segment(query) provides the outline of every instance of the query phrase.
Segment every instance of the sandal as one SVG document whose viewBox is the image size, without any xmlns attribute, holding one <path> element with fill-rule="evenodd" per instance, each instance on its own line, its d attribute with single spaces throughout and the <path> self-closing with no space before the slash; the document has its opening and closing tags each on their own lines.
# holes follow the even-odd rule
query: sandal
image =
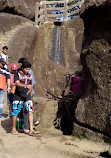
<svg viewBox="0 0 111 158">
<path fill-rule="evenodd" d="M 29 136 L 33 136 L 39 134 L 41 132 L 37 131 L 32 131 L 34 132 L 29 132 L 28 134 Z"/>
<path fill-rule="evenodd" d="M 16 135 L 18 135 L 18 131 L 11 131 L 11 134 Z"/>
<path fill-rule="evenodd" d="M 25 134 L 29 134 L 29 130 L 23 129 L 23 131 Z"/>
<path fill-rule="evenodd" d="M 36 130 L 36 126 L 38 126 L 40 122 L 39 121 L 35 121 L 37 122 L 33 125 L 33 129 Z"/>
<path fill-rule="evenodd" d="M 39 123 L 41 122 L 37 121 L 36 122 L 34 125 L 35 127 L 39 125 Z"/>
</svg>

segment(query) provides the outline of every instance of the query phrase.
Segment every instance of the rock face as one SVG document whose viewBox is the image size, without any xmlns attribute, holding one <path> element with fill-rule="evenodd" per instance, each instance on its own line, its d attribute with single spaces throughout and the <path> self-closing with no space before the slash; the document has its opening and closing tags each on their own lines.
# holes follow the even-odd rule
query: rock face
<svg viewBox="0 0 111 158">
<path fill-rule="evenodd" d="M 33 25 L 33 22 L 21 16 L 18 16 L 5 13 L 0 13 L 0 33 L 5 33 L 9 31 L 13 28 L 17 27 L 17 25 L 22 25 L 22 23 L 28 23 L 28 22 Z"/>
<path fill-rule="evenodd" d="M 49 52 L 50 44 L 53 38 L 53 28 L 55 27 L 52 23 L 46 24 L 45 25 L 38 29 L 34 26 L 26 27 L 23 29 L 21 29 L 15 34 L 10 42 L 9 46 L 10 50 L 9 49 L 11 59 L 11 63 L 13 62 L 17 62 L 17 60 L 21 57 L 26 57 L 32 64 L 32 68 L 34 72 L 37 83 L 36 87 L 35 85 L 36 94 L 42 96 L 46 96 L 46 94 L 47 90 L 48 90 L 55 94 L 60 95 L 61 95 L 63 88 L 64 90 L 65 82 L 65 75 L 71 73 L 73 73 L 81 67 L 79 61 L 80 63 L 80 57 L 79 59 L 80 54 L 79 45 L 78 52 L 74 47 L 70 49 L 70 45 L 73 45 L 73 42 L 75 42 L 75 36 L 72 41 L 71 36 L 67 36 L 67 32 L 77 32 L 77 34 L 79 34 L 77 31 L 73 30 L 70 24 L 64 24 L 66 25 L 70 25 L 70 30 L 64 29 L 64 27 L 68 28 L 66 27 L 68 26 L 63 26 L 64 35 L 66 38 L 63 42 L 65 46 L 64 47 L 64 51 L 65 51 L 64 55 L 66 66 L 66 67 L 57 64 L 49 60 Z M 73 65 L 73 54 L 76 54 L 75 61 Z M 69 40 L 72 42 L 67 45 L 67 40 Z M 72 57 L 70 60 L 69 55 L 71 55 Z M 67 51 L 69 50 L 68 48 L 73 51 Z M 81 19 L 80 22 L 81 24 Z M 82 23 L 81 26 L 82 28 Z M 82 35 L 81 38 L 82 40 Z"/>
<path fill-rule="evenodd" d="M 77 18 L 70 20 L 64 23 L 64 29 L 65 27 L 64 32 L 64 51 L 66 67 L 68 67 L 74 69 L 74 71 L 82 69 L 81 68 L 80 59 L 80 55 L 82 48 L 82 42 L 83 38 L 84 26 L 83 22 L 78 16 Z"/>
<path fill-rule="evenodd" d="M 9 49 L 10 62 L 12 63 L 16 62 L 14 63 L 17 63 L 18 59 L 24 56 L 25 57 L 30 56 L 28 55 L 32 56 L 32 50 L 33 50 L 35 46 L 35 42 L 37 37 L 37 31 L 36 27 L 32 26 L 27 26 L 25 27 L 20 29 L 15 33 L 13 37 L 9 43 L 9 47 L 10 51 Z"/>
<path fill-rule="evenodd" d="M 0 0 L 0 11 L 13 14 L 21 15 L 30 19 L 34 19 L 35 13 L 35 3 L 37 2 L 41 2 L 38 0 L 30 0 L 32 1 L 28 0 L 16 0 L 18 1 L 12 0 Z"/>
<path fill-rule="evenodd" d="M 0 42 L 1 42 L 5 45 L 9 46 L 9 43 L 13 37 L 14 34 L 21 28 L 23 28 L 27 26 L 33 26 L 33 22 L 30 20 L 21 16 L 13 15 L 5 13 L 0 13 Z M 0 52 L 2 49 L 2 45 L 0 45 Z"/>
<path fill-rule="evenodd" d="M 110 30 L 111 23 L 111 19 L 110 17 L 111 13 L 110 9 L 111 3 L 107 3 L 110 1 L 101 1 L 97 3 L 97 0 L 95 3 L 93 2 L 86 3 L 88 7 L 81 15 L 84 21 L 84 26 L 85 28 L 84 33 L 83 48 L 81 56 L 81 61 L 85 70 L 87 78 L 91 81 L 87 83 L 86 89 L 89 89 L 88 88 L 90 84 L 90 89 L 93 88 L 93 94 L 89 93 L 85 99 L 80 101 L 78 105 L 78 110 L 77 108 L 76 116 L 80 122 L 83 122 L 100 130 L 106 132 L 111 138 L 111 59 L 110 48 L 111 50 L 110 44 L 111 39 L 110 41 L 111 28 Z M 102 137 L 104 138 L 103 135 L 96 135 L 98 134 L 80 127 L 76 126 L 74 131 L 77 135 L 98 140 Z M 94 88 L 92 83 L 95 83 L 95 88 Z M 88 74 L 90 74 L 90 77 L 87 75 Z"/>
</svg>

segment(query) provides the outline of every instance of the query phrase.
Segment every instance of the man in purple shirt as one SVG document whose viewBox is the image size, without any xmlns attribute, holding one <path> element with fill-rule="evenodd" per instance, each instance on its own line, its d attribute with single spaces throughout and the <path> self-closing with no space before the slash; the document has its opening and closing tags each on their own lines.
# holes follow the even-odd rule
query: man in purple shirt
<svg viewBox="0 0 111 158">
<path fill-rule="evenodd" d="M 84 89 L 84 80 L 81 74 L 81 72 L 77 71 L 76 73 L 75 71 L 75 76 L 72 81 L 71 91 L 72 89 L 72 91 L 75 95 L 76 96 L 81 97 L 83 93 Z"/>
</svg>

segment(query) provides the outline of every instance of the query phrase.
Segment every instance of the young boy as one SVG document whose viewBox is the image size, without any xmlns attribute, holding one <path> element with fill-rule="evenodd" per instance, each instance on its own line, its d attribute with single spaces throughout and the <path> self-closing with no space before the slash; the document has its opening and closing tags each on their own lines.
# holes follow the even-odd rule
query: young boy
<svg viewBox="0 0 111 158">
<path fill-rule="evenodd" d="M 23 112 L 24 124 L 24 133 L 27 134 L 28 134 L 29 130 L 29 117 L 28 113 L 25 108 L 23 108 Z M 36 83 L 34 76 L 34 74 L 32 70 L 31 69 L 30 67 L 29 73 L 32 75 L 32 97 L 35 93 L 34 88 L 34 86 Z M 20 71 L 23 63 L 28 60 L 25 58 L 20 58 L 18 61 L 20 67 L 19 67 L 17 71 Z M 35 118 L 34 117 L 33 123 L 34 127 L 33 125 L 34 129 L 39 123 L 39 121 Z"/>
<path fill-rule="evenodd" d="M 3 58 L 6 64 L 4 66 L 7 70 L 7 65 L 9 64 L 8 59 L 7 50 L 8 52 L 8 47 L 7 46 L 3 46 L 2 51 L 0 54 L 0 58 Z"/>
<path fill-rule="evenodd" d="M 28 112 L 29 114 L 29 120 L 30 128 L 29 135 L 34 134 L 33 125 L 33 104 L 31 99 L 32 85 L 32 78 L 31 74 L 28 73 L 30 69 L 31 65 L 28 61 L 26 61 L 22 64 L 21 71 L 17 72 L 14 77 L 14 80 L 16 84 L 16 88 L 13 99 L 14 100 L 13 103 L 13 119 L 12 134 L 17 134 L 16 125 L 17 117 L 19 113 L 23 107 L 24 106 Z"/>
<path fill-rule="evenodd" d="M 34 97 L 35 93 L 34 86 L 36 85 L 36 81 L 34 75 L 34 74 L 31 68 L 30 68 L 29 72 L 32 76 L 32 94 Z M 20 58 L 18 61 L 20 68 L 19 67 L 18 71 L 21 69 L 22 65 L 22 64 L 25 63 L 23 62 L 28 60 L 25 58 Z"/>
<path fill-rule="evenodd" d="M 9 110 L 9 115 L 6 117 L 11 118 L 12 116 L 12 106 L 13 98 L 16 86 L 15 87 L 14 79 L 14 75 L 17 71 L 17 65 L 16 64 L 12 64 L 11 67 L 10 81 L 10 87 L 11 89 L 9 93 L 7 93 L 8 102 Z"/>
</svg>

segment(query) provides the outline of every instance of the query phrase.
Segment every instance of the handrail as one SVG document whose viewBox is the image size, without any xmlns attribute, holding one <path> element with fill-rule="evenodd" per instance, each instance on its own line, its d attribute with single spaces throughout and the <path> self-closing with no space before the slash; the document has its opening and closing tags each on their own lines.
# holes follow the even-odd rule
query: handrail
<svg viewBox="0 0 111 158">
<path fill-rule="evenodd" d="M 83 4 L 84 2 L 84 0 L 80 0 L 79 2 L 75 2 L 75 0 L 66 0 L 64 1 L 41 1 L 40 3 L 36 2 L 35 11 L 35 25 L 41 25 L 46 22 L 49 21 L 58 21 L 60 20 L 55 20 L 59 17 L 64 17 L 64 21 L 68 20 L 68 18 L 69 16 L 79 14 L 79 9 L 75 9 L 75 7 L 79 7 L 78 6 Z M 55 11 L 61 11 L 62 9 L 63 13 L 57 14 L 53 12 Z M 61 4 L 61 7 L 55 7 L 53 6 L 57 4 Z"/>
</svg>

